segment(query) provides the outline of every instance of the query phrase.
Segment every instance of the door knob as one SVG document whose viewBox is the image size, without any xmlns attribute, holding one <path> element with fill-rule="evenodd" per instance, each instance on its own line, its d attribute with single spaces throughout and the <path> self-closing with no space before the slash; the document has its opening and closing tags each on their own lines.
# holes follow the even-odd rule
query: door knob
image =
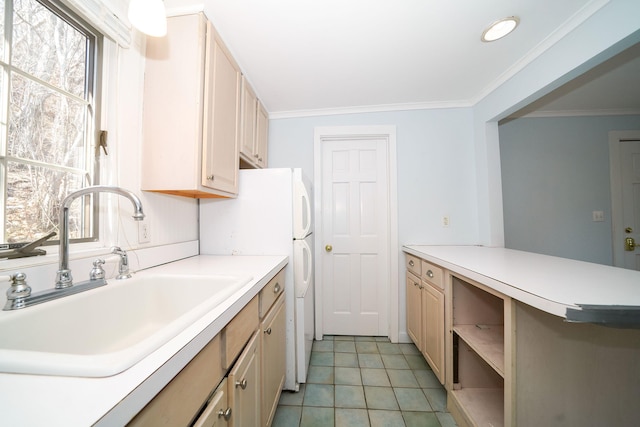
<svg viewBox="0 0 640 427">
<path fill-rule="evenodd" d="M 634 250 L 636 245 L 635 242 L 634 238 L 630 237 L 626 237 L 628 238 L 625 238 L 625 251 L 632 251 Z"/>
<path fill-rule="evenodd" d="M 331 252 L 333 248 L 332 247 L 331 245 L 326 245 L 325 248 L 326 252 Z"/>
</svg>

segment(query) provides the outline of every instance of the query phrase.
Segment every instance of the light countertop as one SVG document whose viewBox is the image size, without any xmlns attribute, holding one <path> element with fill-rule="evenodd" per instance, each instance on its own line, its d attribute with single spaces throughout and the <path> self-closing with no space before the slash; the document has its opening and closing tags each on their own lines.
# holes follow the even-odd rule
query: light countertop
<svg viewBox="0 0 640 427">
<path fill-rule="evenodd" d="M 503 294 L 541 310 L 565 318 L 567 308 L 578 309 L 580 305 L 624 306 L 640 306 L 640 272 L 621 268 L 503 248 L 475 246 L 439 246 L 405 245 L 403 251 L 441 266 L 451 271 L 484 284 Z"/>
<path fill-rule="evenodd" d="M 132 367 L 117 375 L 103 378 L 86 378 L 16 374 L 0 374 L 0 411 L 3 425 L 20 426 L 47 425 L 57 426 L 124 425 L 194 357 L 259 291 L 288 261 L 287 256 L 196 256 L 139 272 L 138 275 L 162 273 L 166 274 L 213 275 L 251 275 L 253 279 L 219 305 Z M 117 316 L 116 308 L 113 316 Z"/>
</svg>

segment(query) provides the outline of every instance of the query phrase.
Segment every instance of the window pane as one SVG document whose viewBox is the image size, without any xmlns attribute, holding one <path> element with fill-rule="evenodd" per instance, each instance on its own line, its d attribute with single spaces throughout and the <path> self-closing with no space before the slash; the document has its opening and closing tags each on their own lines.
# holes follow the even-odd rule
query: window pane
<svg viewBox="0 0 640 427">
<path fill-rule="evenodd" d="M 87 37 L 81 33 L 34 0 L 14 0 L 14 15 L 12 65 L 34 76 L 75 95 L 84 98 L 87 48 Z"/>
<path fill-rule="evenodd" d="M 79 102 L 74 98 L 70 98 L 14 73 L 11 82 L 10 119 L 8 145 L 8 155 L 11 156 L 75 168 L 84 168 L 86 160 L 85 143 L 84 138 L 86 126 L 85 121 L 86 106 Z"/>
<path fill-rule="evenodd" d="M 84 186 L 83 176 L 76 175 L 40 167 L 10 162 L 8 166 L 8 173 L 6 208 L 6 229 L 8 242 L 18 242 L 31 241 L 44 235 L 53 230 L 57 231 L 60 202 L 67 194 Z M 83 199 L 74 202 L 70 209 L 69 220 L 70 238 L 85 238 L 90 237 L 90 226 L 83 219 L 83 213 L 92 213 L 89 205 L 83 205 Z M 87 202 L 92 199 L 88 197 Z"/>
<path fill-rule="evenodd" d="M 0 9 L 0 58 L 6 61 L 4 57 L 4 53 L 5 37 L 4 35 L 5 31 L 4 16 L 5 18 L 5 1 L 3 0 Z"/>
</svg>

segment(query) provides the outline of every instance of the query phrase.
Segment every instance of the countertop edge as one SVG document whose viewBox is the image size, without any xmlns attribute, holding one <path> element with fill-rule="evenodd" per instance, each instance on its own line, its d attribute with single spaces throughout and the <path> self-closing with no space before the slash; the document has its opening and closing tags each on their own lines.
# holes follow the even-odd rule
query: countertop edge
<svg viewBox="0 0 640 427">
<path fill-rule="evenodd" d="M 601 300 L 610 305 L 635 305 L 628 300 L 634 285 L 640 286 L 640 273 L 633 271 L 574 260 L 496 247 L 470 246 L 448 246 L 404 245 L 402 251 L 442 266 L 451 271 L 483 284 L 503 294 L 533 307 L 562 318 L 567 318 L 567 309 L 580 310 L 581 305 L 597 303 Z M 603 278 L 616 275 L 615 284 L 607 284 L 608 288 L 603 288 Z M 619 292 L 614 293 L 612 288 Z"/>
</svg>

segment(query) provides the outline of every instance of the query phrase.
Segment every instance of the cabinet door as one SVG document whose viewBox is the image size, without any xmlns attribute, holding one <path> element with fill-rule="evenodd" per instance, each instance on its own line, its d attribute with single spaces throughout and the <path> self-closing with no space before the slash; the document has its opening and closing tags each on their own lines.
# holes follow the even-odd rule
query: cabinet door
<svg viewBox="0 0 640 427">
<path fill-rule="evenodd" d="M 228 384 L 230 403 L 232 415 L 229 421 L 229 427 L 259 427 L 261 420 L 261 406 L 260 395 L 261 391 L 260 362 L 260 346 L 261 340 L 259 335 L 261 332 L 257 331 L 252 337 L 235 364 L 228 377 Z"/>
<path fill-rule="evenodd" d="M 246 159 L 252 162 L 256 161 L 258 157 L 256 150 L 256 126 L 258 102 L 257 98 L 251 87 L 243 76 L 242 81 L 242 126 L 240 152 Z"/>
<path fill-rule="evenodd" d="M 211 393 L 222 378 L 224 374 L 221 367 L 221 340 L 218 334 L 211 342 L 204 347 L 198 355 L 174 378 L 165 387 L 154 399 L 149 402 L 146 406 L 128 425 L 133 426 L 165 426 L 188 425 L 195 417 Z"/>
<path fill-rule="evenodd" d="M 444 359 L 444 294 L 429 284 L 424 284 L 422 292 L 422 301 L 424 325 L 424 333 L 423 354 L 432 368 L 433 371 L 441 383 L 444 383 L 444 371 L 443 367 Z"/>
<path fill-rule="evenodd" d="M 211 23 L 207 22 L 207 54 L 205 70 L 205 97 L 203 131 L 202 185 L 211 188 L 236 194 L 237 189 L 240 123 L 241 75 L 237 65 L 216 34 Z"/>
<path fill-rule="evenodd" d="M 257 165 L 262 168 L 267 168 L 268 140 L 268 114 L 261 102 L 257 102 L 256 143 L 256 155 Z"/>
<path fill-rule="evenodd" d="M 284 305 L 284 297 L 281 295 L 276 303 L 261 324 L 263 342 L 262 353 L 262 425 L 267 426 L 271 425 L 278 404 L 278 400 L 284 383 L 286 366 L 285 341 L 285 333 L 286 323 Z"/>
<path fill-rule="evenodd" d="M 200 416 L 193 425 L 193 427 L 228 427 L 230 418 L 233 414 L 231 409 L 228 405 L 228 400 L 227 383 L 225 378 L 217 389 Z"/>
<path fill-rule="evenodd" d="M 410 273 L 407 273 L 406 284 L 406 291 L 407 301 L 406 305 L 407 321 L 407 332 L 410 337 L 418 348 L 422 351 L 422 318 L 421 281 L 417 277 Z"/>
</svg>

